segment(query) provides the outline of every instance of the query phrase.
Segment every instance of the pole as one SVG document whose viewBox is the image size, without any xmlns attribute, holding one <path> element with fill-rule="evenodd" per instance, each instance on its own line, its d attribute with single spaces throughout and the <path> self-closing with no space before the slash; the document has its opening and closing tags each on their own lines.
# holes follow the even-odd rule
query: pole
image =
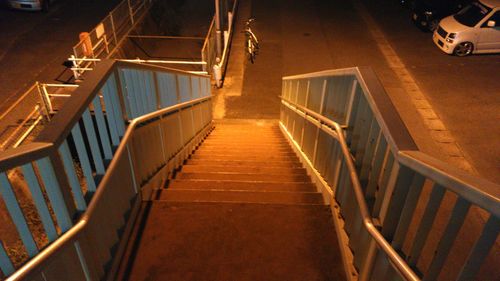
<svg viewBox="0 0 500 281">
<path fill-rule="evenodd" d="M 215 9 L 216 13 L 215 17 L 216 37 L 216 53 L 217 61 L 221 61 L 220 60 L 222 56 L 222 50 L 223 46 L 221 27 L 221 19 L 220 14 L 221 16 L 220 5 L 220 0 L 215 0 Z"/>
</svg>

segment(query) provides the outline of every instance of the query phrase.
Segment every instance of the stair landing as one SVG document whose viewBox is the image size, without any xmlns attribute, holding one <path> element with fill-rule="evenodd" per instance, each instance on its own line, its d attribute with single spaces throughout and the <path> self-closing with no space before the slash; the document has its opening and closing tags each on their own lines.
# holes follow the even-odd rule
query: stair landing
<svg viewBox="0 0 500 281">
<path fill-rule="evenodd" d="M 118 279 L 139 280 L 345 280 L 343 267 L 330 209 L 323 200 L 280 131 L 276 121 L 258 122 L 233 122 L 217 123 L 213 131 L 199 147 L 167 187 L 161 190 L 156 200 L 149 203 L 144 221 L 135 230 L 135 241 L 130 245 Z"/>
</svg>

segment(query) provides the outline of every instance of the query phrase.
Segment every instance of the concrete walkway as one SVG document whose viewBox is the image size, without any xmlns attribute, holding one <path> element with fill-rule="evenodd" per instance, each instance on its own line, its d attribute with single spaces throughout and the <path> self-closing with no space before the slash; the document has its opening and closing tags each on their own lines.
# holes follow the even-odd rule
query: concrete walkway
<svg viewBox="0 0 500 281">
<path fill-rule="evenodd" d="M 288 1 L 279 0 L 269 1 L 256 1 L 242 0 L 240 4 L 236 26 L 236 30 L 228 66 L 227 77 L 224 88 L 217 90 L 217 97 L 215 114 L 216 118 L 279 118 L 279 96 L 281 92 L 281 78 L 285 76 L 329 69 L 363 66 L 369 66 L 374 69 L 420 150 L 472 174 L 478 173 L 457 149 L 457 145 L 447 132 L 431 126 L 443 123 L 431 113 L 432 108 L 422 95 L 414 97 L 411 86 L 415 84 L 407 83 L 409 71 L 402 71 L 408 75 L 404 76 L 392 66 L 387 57 L 387 51 L 377 47 L 385 34 L 374 32 L 369 20 L 359 10 L 363 5 L 349 1 L 324 0 Z M 253 28 L 260 41 L 260 49 L 255 64 L 249 63 L 244 56 L 244 42 L 243 23 L 250 16 L 257 18 Z M 498 190 L 486 190 L 497 195 Z M 493 170 L 485 174 L 494 174 Z"/>
</svg>

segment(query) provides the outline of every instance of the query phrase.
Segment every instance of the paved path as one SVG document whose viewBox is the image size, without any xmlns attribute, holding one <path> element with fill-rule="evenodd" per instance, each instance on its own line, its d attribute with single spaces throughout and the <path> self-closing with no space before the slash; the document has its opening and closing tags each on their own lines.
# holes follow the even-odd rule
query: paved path
<svg viewBox="0 0 500 281">
<path fill-rule="evenodd" d="M 392 40 L 386 39 L 387 25 L 376 26 L 381 15 L 371 16 L 374 8 L 370 5 L 334 0 L 278 1 L 241 1 L 234 40 L 228 67 L 228 79 L 217 100 L 216 117 L 237 118 L 279 118 L 279 96 L 281 92 L 281 77 L 321 70 L 359 66 L 369 66 L 374 69 L 418 146 L 423 151 L 473 174 L 480 174 L 492 181 L 500 182 L 498 160 L 499 146 L 495 144 L 494 138 L 484 139 L 477 135 L 459 139 L 458 145 L 447 127 L 456 130 L 464 118 L 476 121 L 468 126 L 478 126 L 479 118 L 489 122 L 480 130 L 483 135 L 487 127 L 496 132 L 496 125 L 491 121 L 495 115 L 491 110 L 479 116 L 463 116 L 456 120 L 452 118 L 439 119 L 431 102 L 424 92 L 429 90 L 429 79 L 415 74 L 413 68 L 406 66 L 406 62 L 397 56 L 400 49 L 392 48 Z M 245 19 L 250 16 L 256 17 L 254 29 L 260 40 L 261 49 L 255 64 L 251 64 L 244 59 L 243 52 L 244 35 L 240 33 Z M 434 75 L 438 75 L 437 69 L 432 68 Z M 491 83 L 486 90 L 491 93 Z M 453 103 L 454 107 L 461 108 L 457 104 Z M 499 191 L 488 191 L 498 194 Z"/>
</svg>

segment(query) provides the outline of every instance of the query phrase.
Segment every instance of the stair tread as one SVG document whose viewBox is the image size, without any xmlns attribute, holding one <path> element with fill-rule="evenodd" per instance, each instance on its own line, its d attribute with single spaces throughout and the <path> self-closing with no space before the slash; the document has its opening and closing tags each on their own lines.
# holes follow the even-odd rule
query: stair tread
<svg viewBox="0 0 500 281">
<path fill-rule="evenodd" d="M 182 166 L 182 172 L 229 172 L 252 173 L 257 173 L 261 174 L 265 173 L 274 174 L 300 174 L 305 175 L 307 174 L 306 169 L 302 168 L 276 167 L 268 167 L 264 165 L 260 166 L 252 166 L 248 165 L 242 166 L 216 165 L 209 163 L 193 165 L 188 162 L 187 164 Z"/>
<path fill-rule="evenodd" d="M 274 182 L 242 181 L 232 181 L 228 180 L 224 181 L 220 180 L 194 179 L 190 180 L 176 179 L 170 182 L 168 186 L 169 189 L 209 189 L 230 190 L 234 190 L 279 191 L 311 192 L 316 191 L 316 187 L 311 183 L 282 182 Z"/>
<path fill-rule="evenodd" d="M 194 203 L 155 201 L 151 205 L 148 217 L 144 223 L 144 229 L 140 234 L 141 240 L 136 244 L 135 257 L 130 264 L 128 280 L 206 280 L 262 280 L 263 276 L 270 280 L 309 280 L 313 279 L 322 280 L 345 280 L 342 262 L 329 207 L 321 205 L 248 204 L 230 203 Z"/>
<path fill-rule="evenodd" d="M 196 165 L 201 164 L 211 163 L 215 165 L 220 165 L 243 166 L 256 166 L 265 165 L 270 167 L 274 166 L 289 167 L 302 167 L 302 164 L 300 162 L 293 160 L 269 161 L 260 161 L 256 159 L 244 159 L 240 160 L 222 159 L 210 159 L 212 160 L 194 159 L 192 158 L 187 161 L 188 164 Z"/>
<path fill-rule="evenodd" d="M 249 173 L 227 172 L 182 172 L 176 175 L 176 179 L 201 179 L 224 180 L 235 180 L 256 181 L 293 182 L 310 182 L 310 179 L 308 175 L 281 174 L 267 174 Z"/>
<path fill-rule="evenodd" d="M 252 159 L 264 161 L 271 160 L 280 160 L 299 161 L 296 155 L 266 155 L 244 154 L 200 154 L 194 153 L 191 157 L 191 159 L 212 159 L 216 160 L 220 159 L 225 160 L 241 160 Z"/>
<path fill-rule="evenodd" d="M 286 204 L 324 204 L 323 198 L 320 193 L 314 192 L 300 192 L 278 191 L 265 191 L 243 190 L 218 190 L 196 189 L 164 189 L 156 200 L 164 201 L 189 202 L 228 202 L 251 203 L 263 203 Z"/>
</svg>

